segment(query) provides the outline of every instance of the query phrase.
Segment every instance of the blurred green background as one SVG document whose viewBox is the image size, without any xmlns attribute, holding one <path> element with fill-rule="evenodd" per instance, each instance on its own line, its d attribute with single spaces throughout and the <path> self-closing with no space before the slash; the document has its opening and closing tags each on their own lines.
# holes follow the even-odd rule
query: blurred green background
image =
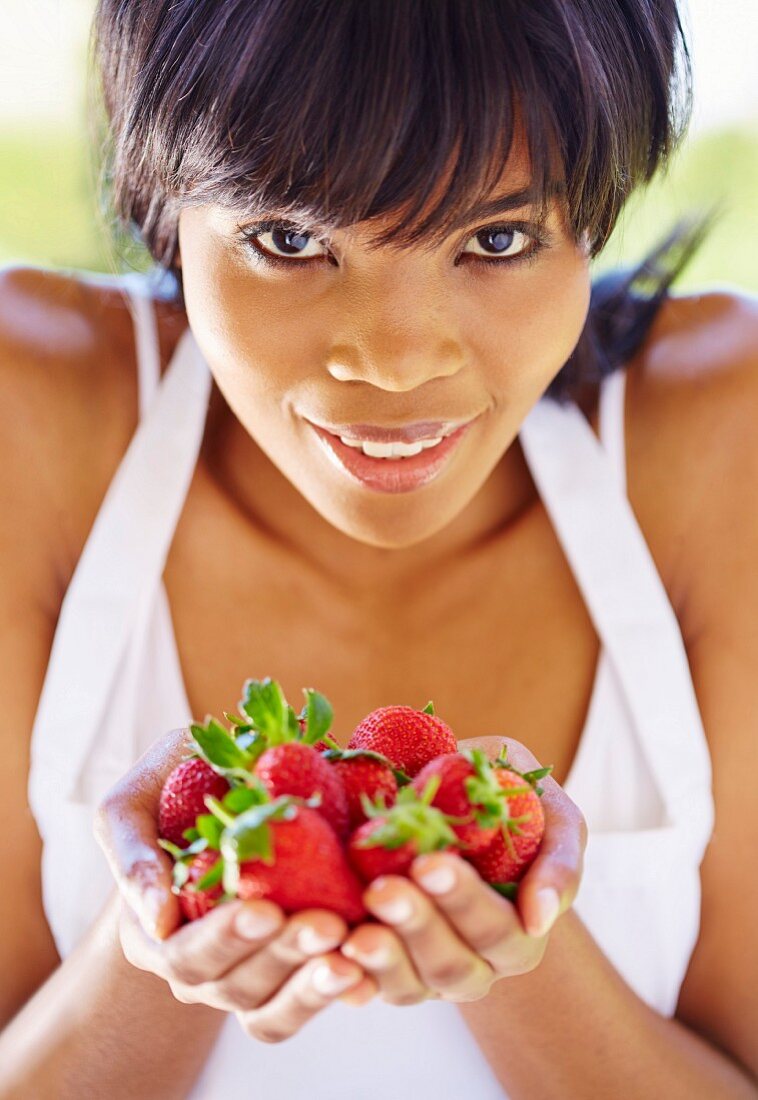
<svg viewBox="0 0 758 1100">
<path fill-rule="evenodd" d="M 92 0 L 37 0 L 33 14 L 21 0 L 2 0 L 5 14 L 0 16 L 0 113 L 0 264 L 20 261 L 49 266 L 108 271 L 149 265 L 149 258 L 111 238 L 97 195 L 98 156 L 86 109 L 86 42 L 93 6 Z M 758 239 L 758 112 L 745 96 L 748 56 L 735 47 L 758 23 L 755 0 L 734 0 L 719 7 L 718 22 L 711 22 L 707 0 L 690 0 L 696 98 L 695 126 L 667 173 L 630 201 L 614 235 L 598 262 L 599 269 L 638 258 L 683 216 L 701 213 L 718 204 L 720 214 L 707 240 L 677 284 L 682 289 L 718 284 L 758 291 L 758 264 L 754 256 Z M 24 102 L 21 86 L 32 79 L 34 92 Z"/>
</svg>

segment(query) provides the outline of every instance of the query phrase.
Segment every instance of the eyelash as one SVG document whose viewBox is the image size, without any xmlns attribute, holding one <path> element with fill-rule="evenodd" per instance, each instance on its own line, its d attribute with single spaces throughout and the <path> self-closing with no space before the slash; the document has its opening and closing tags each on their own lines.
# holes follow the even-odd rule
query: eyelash
<svg viewBox="0 0 758 1100">
<path fill-rule="evenodd" d="M 543 231 L 538 230 L 533 223 L 513 222 L 512 223 L 488 225 L 478 228 L 470 237 L 486 232 L 490 233 L 519 231 L 531 238 L 531 244 L 520 253 L 509 257 L 487 257 L 467 253 L 465 263 L 476 262 L 488 265 L 515 265 L 533 262 L 543 248 L 549 247 L 549 236 Z M 242 227 L 237 225 L 238 237 L 247 255 L 252 257 L 256 262 L 272 267 L 294 267 L 302 268 L 330 259 L 327 255 L 303 259 L 279 257 L 265 251 L 252 240 L 260 234 L 277 228 L 295 230 L 300 227 L 288 222 L 276 221 L 266 221 L 252 226 Z"/>
</svg>

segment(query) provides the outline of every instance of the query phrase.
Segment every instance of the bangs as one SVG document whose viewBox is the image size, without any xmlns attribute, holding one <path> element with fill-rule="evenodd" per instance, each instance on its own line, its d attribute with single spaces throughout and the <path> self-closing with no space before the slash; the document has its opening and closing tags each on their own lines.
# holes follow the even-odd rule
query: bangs
<svg viewBox="0 0 758 1100">
<path fill-rule="evenodd" d="M 122 223 L 137 228 L 156 260 L 170 267 L 175 254 L 178 211 L 185 205 L 217 204 L 242 217 L 275 215 L 304 229 L 330 230 L 382 219 L 392 224 L 369 238 L 372 246 L 435 244 L 471 218 L 500 180 L 512 149 L 524 153 L 525 176 L 513 185 L 542 210 L 560 192 L 573 235 L 588 234 L 593 254 L 603 246 L 631 189 L 651 176 L 678 138 L 689 108 L 689 68 L 675 4 L 636 5 L 589 5 L 579 0 L 544 0 L 539 4 L 491 0 L 228 0 L 100 0 L 94 24 L 94 43 L 110 130 L 113 203 Z"/>
</svg>

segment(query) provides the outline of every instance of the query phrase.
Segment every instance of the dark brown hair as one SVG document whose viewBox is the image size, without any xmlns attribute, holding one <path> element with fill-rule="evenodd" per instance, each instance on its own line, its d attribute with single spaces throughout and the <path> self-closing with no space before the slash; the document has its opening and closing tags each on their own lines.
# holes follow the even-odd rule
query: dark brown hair
<svg viewBox="0 0 758 1100">
<path fill-rule="evenodd" d="M 285 219 L 338 228 L 392 215 L 391 228 L 375 235 L 371 243 L 401 246 L 442 239 L 495 184 L 503 171 L 518 120 L 523 125 L 536 193 L 545 200 L 557 166 L 564 181 L 567 221 L 577 239 L 586 232 L 594 255 L 604 246 L 630 193 L 664 165 L 685 130 L 691 103 L 690 65 L 676 0 L 223 0 L 99 0 L 93 25 L 92 54 L 107 124 L 102 180 L 117 223 L 145 245 L 158 266 L 173 274 L 181 302 L 181 270 L 176 267 L 178 212 L 184 204 L 217 203 L 242 214 L 274 210 Z M 698 231 L 676 235 L 639 269 L 596 285 L 585 333 L 547 392 L 558 399 L 573 395 L 628 356 L 641 342 L 670 283 L 697 242 Z M 446 179 L 451 165 L 455 167 L 439 202 L 426 214 L 431 181 Z M 647 280 L 647 293 L 634 292 L 641 275 Z"/>
</svg>

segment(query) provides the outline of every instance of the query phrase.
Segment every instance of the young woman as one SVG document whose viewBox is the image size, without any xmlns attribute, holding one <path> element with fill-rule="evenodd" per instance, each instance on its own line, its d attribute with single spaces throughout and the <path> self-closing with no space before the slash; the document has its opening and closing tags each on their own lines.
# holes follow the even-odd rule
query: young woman
<svg viewBox="0 0 758 1100">
<path fill-rule="evenodd" d="M 106 170 L 119 216 L 149 247 L 156 269 L 150 278 L 7 269 L 0 288 L 0 369 L 2 376 L 0 591 L 4 717 L 0 1097 L 428 1098 L 756 1097 L 756 885 L 749 862 L 758 838 L 758 811 L 748 789 L 758 761 L 754 676 L 756 636 L 756 303 L 727 293 L 671 298 L 667 287 L 699 236 L 682 233 L 639 271 L 591 287 L 589 269 L 631 191 L 659 170 L 682 132 L 687 112 L 687 61 L 675 2 L 371 2 L 100 0 L 93 28 L 111 138 Z M 440 853 L 417 860 L 409 880 L 389 875 L 364 895 L 378 922 L 351 929 L 326 909 L 286 916 L 271 902 L 228 903 L 182 928 L 155 822 L 161 780 L 186 750 L 188 722 L 233 708 L 247 676 L 278 678 L 292 701 L 309 685 L 331 698 L 340 743 L 374 706 L 433 702 L 460 740 L 496 752 L 505 740 L 516 766 L 554 765 L 545 785 L 546 839 L 513 904 L 484 885 L 468 864 Z M 422 442 L 420 454 L 377 457 L 375 444 Z"/>
</svg>

